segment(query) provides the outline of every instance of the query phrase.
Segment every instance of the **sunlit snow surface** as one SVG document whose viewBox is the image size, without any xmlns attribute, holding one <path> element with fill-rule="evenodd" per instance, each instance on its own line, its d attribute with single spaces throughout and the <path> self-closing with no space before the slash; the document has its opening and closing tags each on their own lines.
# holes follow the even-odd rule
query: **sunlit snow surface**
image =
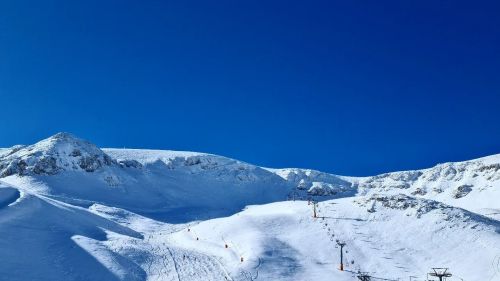
<svg viewBox="0 0 500 281">
<path fill-rule="evenodd" d="M 426 170 L 399 172 L 364 178 L 347 177 L 300 169 L 267 169 L 224 157 L 202 153 L 148 150 L 100 149 L 69 134 L 60 134 L 34 145 L 0 150 L 0 170 L 3 174 L 0 190 L 0 280 L 356 280 L 355 272 L 362 271 L 381 278 L 408 280 L 409 275 L 423 281 L 432 267 L 449 267 L 456 280 L 500 280 L 500 155 L 464 162 L 442 164 Z M 335 247 L 337 238 L 347 243 L 344 253 L 345 272 L 338 270 L 340 250 Z M 313 218 L 313 205 L 308 203 L 307 197 L 318 199 L 317 218 Z"/>
</svg>

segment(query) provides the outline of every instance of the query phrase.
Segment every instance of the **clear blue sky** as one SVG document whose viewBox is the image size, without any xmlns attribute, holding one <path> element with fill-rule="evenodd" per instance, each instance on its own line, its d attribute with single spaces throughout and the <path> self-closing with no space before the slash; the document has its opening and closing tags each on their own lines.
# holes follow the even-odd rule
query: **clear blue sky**
<svg viewBox="0 0 500 281">
<path fill-rule="evenodd" d="M 168 1 L 42 1 L 0 1 L 0 146 L 31 143 L 60 131 L 68 131 L 104 147 L 130 147 L 202 151 L 219 154 L 270 167 L 304 167 L 350 175 L 368 175 L 387 171 L 427 167 L 439 162 L 463 160 L 500 152 L 500 5 L 498 1 Z"/>
</svg>

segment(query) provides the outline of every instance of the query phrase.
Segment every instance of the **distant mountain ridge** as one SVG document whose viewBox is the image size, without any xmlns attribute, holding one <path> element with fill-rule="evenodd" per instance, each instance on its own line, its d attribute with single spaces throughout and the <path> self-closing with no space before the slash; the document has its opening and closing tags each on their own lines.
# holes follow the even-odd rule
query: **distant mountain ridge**
<svg viewBox="0 0 500 281">
<path fill-rule="evenodd" d="M 280 177 L 262 168 L 236 160 L 209 154 L 186 152 L 115 149 L 101 149 L 89 142 L 68 133 L 59 133 L 32 145 L 18 146 L 0 150 L 0 179 L 27 192 L 34 192 L 73 204 L 81 204 L 85 206 L 97 203 L 143 212 L 171 212 L 185 208 L 197 211 L 191 217 L 202 216 L 205 209 L 217 210 L 225 214 L 231 214 L 250 204 L 268 203 L 285 199 L 290 189 L 290 185 Z"/>
<path fill-rule="evenodd" d="M 264 168 L 233 159 L 205 153 L 157 150 L 99 148 L 90 142 L 79 138 L 69 133 L 59 133 L 32 145 L 14 147 L 0 150 L 0 178 L 12 176 L 30 176 L 43 177 L 68 172 L 97 173 L 95 177 L 101 178 L 107 185 L 117 187 L 130 185 L 130 183 L 144 181 L 143 185 L 154 185 L 146 175 L 152 174 L 158 177 L 157 181 L 161 181 L 163 177 L 173 178 L 196 177 L 213 183 L 224 182 L 228 185 L 247 185 L 250 190 L 252 185 L 280 186 L 280 192 L 270 197 L 290 197 L 304 198 L 308 197 L 331 198 L 350 196 L 354 194 L 363 194 L 368 195 L 377 193 L 390 194 L 402 193 L 407 195 L 433 199 L 466 208 L 473 208 L 464 198 L 468 196 L 478 197 L 483 203 L 480 207 L 487 209 L 495 205 L 491 196 L 499 194 L 500 184 L 500 154 L 467 161 L 440 164 L 428 169 L 395 172 L 367 177 L 350 177 L 330 174 L 314 170 L 293 168 L 281 169 Z"/>
<path fill-rule="evenodd" d="M 305 190 L 307 195 L 340 195 L 344 194 L 350 196 L 354 193 L 360 195 L 384 194 L 388 195 L 405 194 L 411 196 L 435 200 L 483 214 L 493 213 L 497 214 L 498 198 L 500 198 L 500 154 L 489 156 L 467 161 L 443 163 L 428 169 L 393 172 L 374 176 L 362 177 L 349 177 L 329 174 L 318 171 L 306 169 L 269 169 L 297 186 L 296 193 L 304 195 Z"/>
</svg>

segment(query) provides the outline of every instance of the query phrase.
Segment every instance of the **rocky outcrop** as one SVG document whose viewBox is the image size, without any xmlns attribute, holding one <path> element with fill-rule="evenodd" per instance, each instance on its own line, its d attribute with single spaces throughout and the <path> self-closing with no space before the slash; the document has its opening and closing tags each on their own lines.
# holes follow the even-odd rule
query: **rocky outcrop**
<svg viewBox="0 0 500 281">
<path fill-rule="evenodd" d="M 453 197 L 456 199 L 458 199 L 464 197 L 469 194 L 472 190 L 473 185 L 461 185 L 460 187 L 459 185 L 453 193 Z"/>
<path fill-rule="evenodd" d="M 476 189 L 479 191 L 488 188 L 493 188 L 500 184 L 500 154 L 487 157 L 463 162 L 453 162 L 436 165 L 435 167 L 423 170 L 395 172 L 353 180 L 357 181 L 360 194 L 384 193 L 389 191 L 394 192 L 403 193 L 431 198 L 433 196 L 441 194 L 449 196 L 453 199 L 458 199 L 468 195 Z"/>
<path fill-rule="evenodd" d="M 53 175 L 67 170 L 78 171 L 93 172 L 107 166 L 120 166 L 117 162 L 93 144 L 87 141 L 78 138 L 68 133 L 59 133 L 51 137 L 29 146 L 15 146 L 0 155 L 0 177 L 6 177 L 12 175 Z"/>
</svg>

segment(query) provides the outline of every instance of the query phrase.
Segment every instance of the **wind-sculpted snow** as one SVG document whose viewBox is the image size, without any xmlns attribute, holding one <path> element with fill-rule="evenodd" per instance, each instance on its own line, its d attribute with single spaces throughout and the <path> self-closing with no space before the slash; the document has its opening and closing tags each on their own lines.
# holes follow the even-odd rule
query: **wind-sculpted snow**
<svg viewBox="0 0 500 281">
<path fill-rule="evenodd" d="M 21 194 L 19 190 L 15 188 L 8 186 L 0 186 L 0 208 L 6 207 L 16 202 L 21 196 Z"/>
<path fill-rule="evenodd" d="M 121 280 L 110 273 L 108 269 L 98 262 L 84 250 L 76 245 L 71 239 L 74 235 L 80 235 L 96 241 L 102 241 L 107 239 L 106 231 L 110 231 L 136 239 L 141 239 L 142 235 L 135 231 L 93 214 L 82 208 L 76 207 L 53 200 L 28 194 L 24 194 L 20 201 L 15 204 L 0 209 L 0 275 L 2 280 Z"/>
<path fill-rule="evenodd" d="M 136 161 L 145 167 L 152 167 L 156 165 L 162 165 L 166 169 L 173 173 L 178 172 L 193 175 L 199 175 L 212 178 L 221 181 L 228 181 L 237 184 L 247 182 L 253 182 L 262 180 L 273 181 L 281 181 L 276 175 L 262 168 L 236 160 L 215 155 L 199 153 L 153 150 L 123 149 L 104 149 L 105 152 L 119 161 Z"/>
</svg>

